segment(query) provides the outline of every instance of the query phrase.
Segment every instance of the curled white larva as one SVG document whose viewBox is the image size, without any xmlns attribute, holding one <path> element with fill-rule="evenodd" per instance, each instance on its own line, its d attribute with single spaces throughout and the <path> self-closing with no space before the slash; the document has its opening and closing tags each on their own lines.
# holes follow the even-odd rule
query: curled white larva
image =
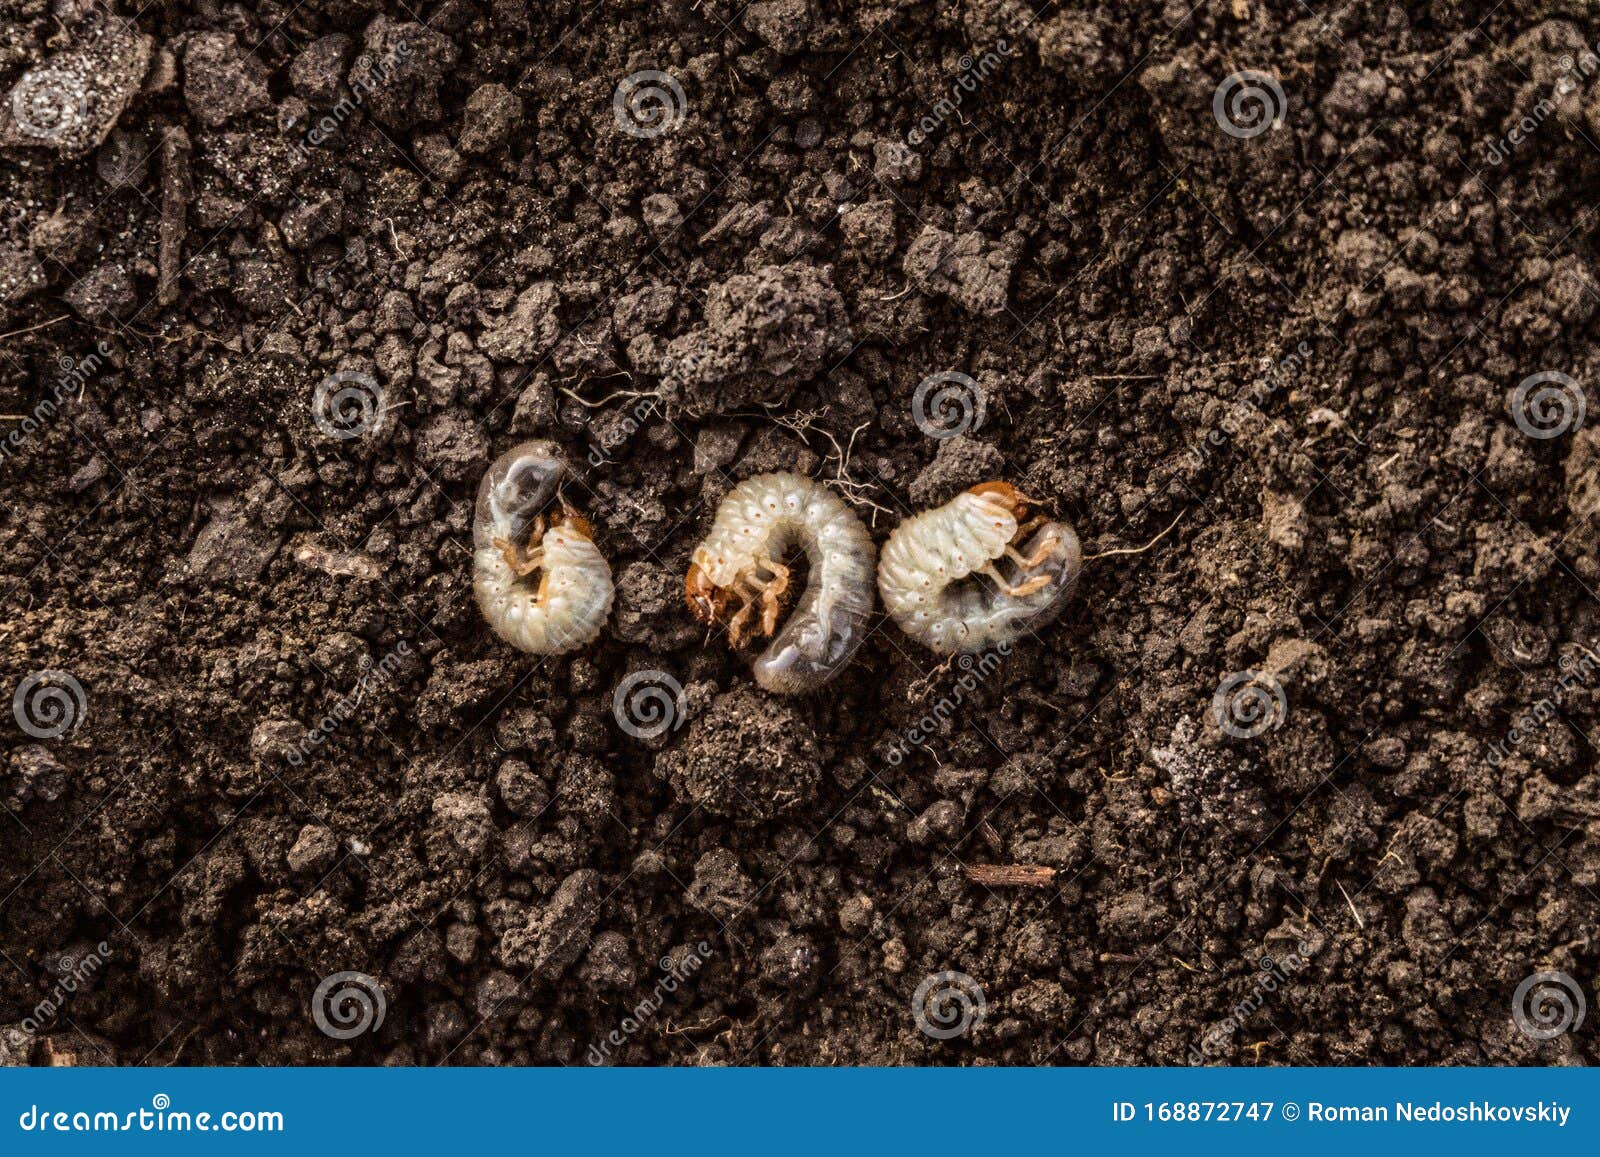
<svg viewBox="0 0 1600 1157">
<path fill-rule="evenodd" d="M 590 524 L 558 498 L 558 488 L 566 467 L 559 448 L 548 442 L 524 442 L 493 462 L 480 484 L 474 518 L 474 594 L 487 621 L 500 639 L 528 653 L 555 656 L 588 644 L 597 637 L 609 613 L 615 592 L 610 567 L 594 543 Z"/>
<path fill-rule="evenodd" d="M 1079 539 L 1069 526 L 1039 518 L 1019 524 L 1029 502 L 1013 486 L 997 482 L 974 487 L 944 505 L 910 518 L 896 529 L 884 546 L 876 580 L 887 612 L 906 634 L 943 655 L 970 652 L 1016 640 L 1026 630 L 1040 628 L 1058 616 L 1078 579 L 1082 561 Z M 998 568 L 1003 561 L 1011 572 L 1009 577 Z"/>
<path fill-rule="evenodd" d="M 787 473 L 759 475 L 736 486 L 721 502 L 710 532 L 693 553 L 685 590 L 694 613 L 707 623 L 726 622 L 733 646 L 755 636 L 774 638 L 752 667 L 756 682 L 766 690 L 792 694 L 813 691 L 829 681 L 846 665 L 864 637 L 873 605 L 872 580 L 876 550 L 861 519 L 825 486 L 802 476 Z M 781 630 L 777 630 L 783 595 L 792 581 L 785 557 L 797 547 L 805 551 L 810 571 L 807 584 Z"/>
</svg>

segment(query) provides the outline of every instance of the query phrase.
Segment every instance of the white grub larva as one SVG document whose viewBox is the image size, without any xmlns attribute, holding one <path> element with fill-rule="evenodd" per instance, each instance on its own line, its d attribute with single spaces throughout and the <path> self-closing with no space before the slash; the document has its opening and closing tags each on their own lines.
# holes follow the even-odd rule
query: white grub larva
<svg viewBox="0 0 1600 1157">
<path fill-rule="evenodd" d="M 474 593 L 487 621 L 501 639 L 522 651 L 543 655 L 562 654 L 594 641 L 609 614 L 615 592 L 610 567 L 595 545 L 590 524 L 557 496 L 566 467 L 560 449 L 550 442 L 534 441 L 516 446 L 491 464 L 480 485 L 474 515 Z M 545 512 L 553 499 L 559 499 L 555 509 Z"/>
<path fill-rule="evenodd" d="M 946 504 L 902 522 L 886 542 L 878 571 L 878 587 L 888 613 L 906 634 L 941 654 L 972 652 L 1017 639 L 1025 630 L 1043 627 L 1059 614 L 1078 579 L 1083 558 L 1078 538 L 1069 526 L 1039 517 L 1024 522 L 1030 500 L 1006 482 L 989 482 L 973 487 Z M 1016 569 L 1009 579 L 996 567 L 1002 558 Z"/>
<path fill-rule="evenodd" d="M 816 690 L 833 678 L 848 662 L 865 635 L 873 604 L 874 545 L 859 517 L 825 486 L 802 476 L 784 473 L 755 476 L 735 487 L 720 504 L 711 531 L 693 553 L 685 584 L 688 600 L 697 617 L 709 624 L 726 620 L 731 644 L 736 647 L 752 636 L 776 636 L 752 667 L 757 684 L 769 691 L 796 695 Z M 781 631 L 777 631 L 782 597 L 792 581 L 784 557 L 797 546 L 805 551 L 810 571 L 807 585 Z"/>
</svg>

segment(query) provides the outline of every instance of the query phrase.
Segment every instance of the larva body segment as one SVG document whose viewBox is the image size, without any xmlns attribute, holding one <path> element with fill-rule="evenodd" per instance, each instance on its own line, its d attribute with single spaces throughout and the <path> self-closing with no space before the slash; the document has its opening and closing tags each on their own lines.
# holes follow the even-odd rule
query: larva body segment
<svg viewBox="0 0 1600 1157">
<path fill-rule="evenodd" d="M 864 636 L 873 605 L 874 545 L 859 517 L 825 486 L 802 476 L 787 473 L 758 475 L 737 486 L 722 500 L 709 533 L 693 554 L 686 587 L 690 605 L 704 622 L 719 622 L 734 603 L 728 623 L 731 642 L 737 647 L 748 635 L 774 635 L 782 595 L 789 585 L 789 569 L 781 560 L 796 547 L 805 550 L 810 570 L 807 585 L 784 624 L 752 667 L 755 679 L 766 691 L 793 694 L 817 690 L 846 665 Z"/>
<path fill-rule="evenodd" d="M 590 524 L 561 501 L 550 510 L 566 467 L 559 448 L 548 442 L 524 442 L 493 462 L 480 484 L 474 518 L 474 594 L 487 621 L 501 640 L 531 654 L 556 655 L 587 645 L 597 637 L 611 609 L 615 589 L 609 565 L 594 543 Z"/>
<path fill-rule="evenodd" d="M 966 491 L 945 505 L 912 517 L 897 528 L 884 546 L 878 572 L 878 588 L 888 613 L 906 634 L 941 654 L 970 652 L 1017 639 L 1026 630 L 1040 628 L 1060 614 L 1077 581 L 1083 559 L 1078 538 L 1067 524 L 1037 519 L 1021 525 L 1028 501 L 1006 483 L 986 483 Z M 1008 579 L 995 565 L 1006 558 L 1016 574 Z"/>
</svg>

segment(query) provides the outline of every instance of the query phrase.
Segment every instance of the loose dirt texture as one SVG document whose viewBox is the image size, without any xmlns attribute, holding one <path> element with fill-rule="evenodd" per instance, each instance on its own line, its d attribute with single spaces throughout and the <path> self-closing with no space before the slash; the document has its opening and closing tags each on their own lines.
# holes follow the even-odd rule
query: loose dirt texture
<svg viewBox="0 0 1600 1157">
<path fill-rule="evenodd" d="M 1531 437 L 1508 398 L 1528 375 L 1555 370 L 1595 398 L 1600 71 L 1583 66 L 1600 24 L 1578 0 L 1395 4 L 966 2 L 361 0 L 121 5 L 126 27 L 86 0 L 0 0 L 0 746 L 0 1058 L 17 1063 L 1334 1063 L 1583 1063 L 1597 1060 L 1595 1020 L 1539 1042 L 1513 1023 L 1513 992 L 1533 972 L 1564 971 L 1594 1000 L 1600 934 L 1600 669 L 1582 651 L 1600 637 L 1600 419 Z M 857 506 L 880 542 L 901 518 L 991 477 L 1009 480 L 1076 525 L 1091 561 L 1064 617 L 1004 655 L 944 667 L 880 619 L 856 663 L 820 697 L 780 702 L 752 688 L 747 660 L 694 622 L 681 590 L 688 554 L 734 482 L 774 468 L 817 475 Z M 559 661 L 512 653 L 482 623 L 470 593 L 469 523 L 476 480 L 495 454 L 531 435 L 569 448 L 578 505 L 617 574 L 617 608 L 597 645 Z M 365 972 L 384 994 L 384 1021 L 346 1040 L 319 1031 L 311 997 L 326 976 Z M 951 440 L 926 436 L 913 416 L 918 383 L 943 372 L 984 403 L 982 424 Z M 44 738 L 12 694 L 45 669 L 76 679 L 75 728 Z M 985 1013 L 924 1033 L 911 1004 L 926 977 L 959 971 Z M 1260 735 L 1225 733 L 1212 697 L 1244 670 L 1265 693 Z M 665 730 L 648 738 L 613 693 L 631 673 L 653 671 Z M 1219 85 L 1248 68 L 1272 109 L 1216 103 Z M 75 101 L 62 128 L 35 73 Z"/>
</svg>

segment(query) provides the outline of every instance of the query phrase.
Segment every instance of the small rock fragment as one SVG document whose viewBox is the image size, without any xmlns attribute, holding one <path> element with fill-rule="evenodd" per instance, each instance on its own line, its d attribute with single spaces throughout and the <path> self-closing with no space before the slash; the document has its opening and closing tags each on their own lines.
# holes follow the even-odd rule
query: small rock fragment
<svg viewBox="0 0 1600 1157">
<path fill-rule="evenodd" d="M 294 250 L 304 250 L 335 233 L 343 223 L 344 197 L 336 190 L 317 192 L 310 199 L 299 202 L 287 209 L 279 223 L 285 246 Z"/>
<path fill-rule="evenodd" d="M 131 279 L 123 266 L 115 262 L 107 262 L 76 282 L 63 293 L 63 300 L 85 319 L 91 321 L 102 321 L 131 314 L 137 307 L 138 301 Z"/>
<path fill-rule="evenodd" d="M 478 340 L 479 349 L 490 358 L 499 362 L 535 363 L 555 344 L 561 333 L 557 311 L 561 298 L 552 282 L 540 281 L 530 286 L 519 295 L 513 307 L 503 315 L 486 323 L 487 327 Z"/>
<path fill-rule="evenodd" d="M 781 56 L 794 54 L 806 49 L 815 16 L 810 0 L 755 0 L 745 8 L 743 22 L 746 28 Z"/>
<path fill-rule="evenodd" d="M 656 768 L 686 804 L 699 805 L 715 815 L 765 821 L 811 800 L 821 779 L 820 752 L 811 725 L 791 707 L 744 686 L 720 695 L 703 717 L 695 721 L 684 743 L 657 756 Z"/>
<path fill-rule="evenodd" d="M 199 533 L 189 553 L 187 561 L 190 573 L 197 577 L 236 584 L 252 582 L 258 578 L 282 545 L 283 534 L 257 526 L 243 503 L 234 497 L 220 501 L 211 519 Z"/>
<path fill-rule="evenodd" d="M 28 744 L 17 749 L 10 757 L 10 769 L 16 779 L 10 790 L 11 807 L 19 808 L 34 798 L 52 803 L 66 792 L 69 780 L 68 771 L 47 747 L 41 744 Z"/>
<path fill-rule="evenodd" d="M 268 72 L 265 65 L 242 48 L 233 34 L 221 32 L 201 32 L 186 43 L 183 59 L 183 93 L 191 114 L 205 126 L 219 128 L 238 116 L 272 107 L 272 101 L 267 86 Z"/>
<path fill-rule="evenodd" d="M 295 842 L 286 855 L 287 862 L 291 870 L 298 873 L 322 874 L 332 867 L 339 850 L 338 837 L 328 828 L 320 824 L 308 824 L 301 829 Z"/>
<path fill-rule="evenodd" d="M 550 791 L 542 778 L 524 760 L 508 759 L 501 763 L 496 776 L 496 784 L 503 804 L 515 814 L 527 817 L 536 817 L 544 811 L 550 800 Z"/>
<path fill-rule="evenodd" d="M 54 148 L 63 158 L 72 159 L 90 153 L 106 139 L 136 94 L 149 66 L 154 40 L 138 31 L 131 21 L 92 10 L 72 32 L 72 45 L 19 76 L 9 91 L 0 95 L 0 147 Z"/>
<path fill-rule="evenodd" d="M 994 315 L 1004 312 L 1008 305 L 1011 276 L 1017 257 L 1015 249 L 1008 245 L 994 245 L 978 233 L 955 235 L 927 225 L 907 252 L 903 265 L 905 273 L 919 289 L 930 294 L 948 297 L 973 315 Z"/>
<path fill-rule="evenodd" d="M 269 717 L 257 723 L 250 738 L 250 750 L 253 757 L 262 762 L 284 759 L 297 752 L 301 744 L 306 738 L 306 729 L 293 721 Z"/>
<path fill-rule="evenodd" d="M 366 93 L 366 106 L 377 121 L 392 129 L 408 129 L 417 124 L 436 122 L 444 116 L 438 93 L 448 71 L 457 61 L 460 52 L 449 38 L 417 22 L 397 22 L 381 14 L 368 25 L 363 34 L 363 51 L 352 67 L 347 79 L 351 89 Z"/>
<path fill-rule="evenodd" d="M 476 857 L 485 849 L 496 830 L 487 802 L 475 794 L 467 792 L 448 792 L 438 795 L 432 802 L 433 815 L 442 824 L 457 846 L 470 855 Z"/>
<path fill-rule="evenodd" d="M 491 153 L 508 142 L 524 120 L 522 101 L 503 85 L 492 83 L 479 87 L 468 99 L 463 114 L 463 126 L 458 141 L 460 152 L 470 155 Z"/>
<path fill-rule="evenodd" d="M 544 908 L 504 934 L 500 946 L 501 957 L 507 967 L 528 969 L 544 980 L 553 980 L 574 963 L 587 949 L 589 932 L 598 918 L 600 901 L 599 874 L 591 869 L 581 869 L 568 876 Z"/>
<path fill-rule="evenodd" d="M 346 63 L 355 46 L 351 37 L 342 33 L 332 33 L 313 41 L 290 64 L 289 79 L 292 89 L 314 107 L 324 108 L 336 105 L 345 91 L 344 78 Z"/>
<path fill-rule="evenodd" d="M 913 183 L 920 179 L 923 169 L 923 158 L 903 142 L 896 139 L 885 139 L 874 143 L 874 175 L 885 184 L 906 184 Z"/>
<path fill-rule="evenodd" d="M 705 311 L 705 327 L 671 341 L 661 387 L 667 400 L 693 417 L 748 405 L 782 405 L 799 387 L 849 351 L 854 340 L 843 298 L 833 284 L 830 268 L 805 265 L 768 266 L 751 274 L 737 275 L 711 287 Z"/>
</svg>

